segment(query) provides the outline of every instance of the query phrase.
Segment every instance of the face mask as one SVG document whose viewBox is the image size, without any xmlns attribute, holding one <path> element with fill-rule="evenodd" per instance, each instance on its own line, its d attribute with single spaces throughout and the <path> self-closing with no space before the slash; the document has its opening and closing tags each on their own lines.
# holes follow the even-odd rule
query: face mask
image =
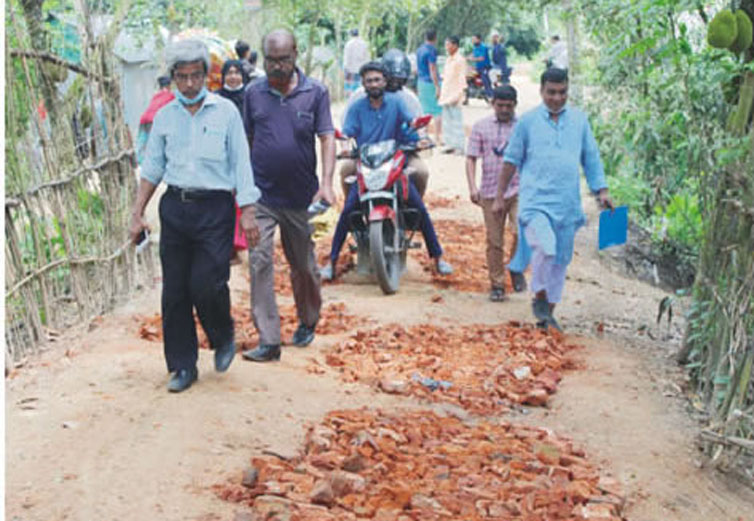
<svg viewBox="0 0 754 521">
<path fill-rule="evenodd" d="M 187 105 L 191 105 L 195 104 L 204 99 L 208 91 L 205 85 L 202 88 L 195 98 L 188 98 L 181 93 L 177 88 L 174 93 L 176 97 L 182 104 Z"/>
<path fill-rule="evenodd" d="M 241 84 L 240 84 L 236 87 L 235 88 L 231 87 L 226 84 L 223 85 L 223 88 L 228 91 L 233 92 L 239 91 L 243 89 L 244 86 L 242 82 Z"/>
</svg>

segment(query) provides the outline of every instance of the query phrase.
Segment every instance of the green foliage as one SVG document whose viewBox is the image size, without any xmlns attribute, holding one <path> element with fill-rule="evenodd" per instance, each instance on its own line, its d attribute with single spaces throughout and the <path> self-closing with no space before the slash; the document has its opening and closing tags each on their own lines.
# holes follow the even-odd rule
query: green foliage
<svg viewBox="0 0 754 521">
<path fill-rule="evenodd" d="M 696 22 L 693 31 L 679 21 L 684 8 L 682 1 L 669 6 L 665 0 L 645 0 L 632 3 L 632 8 L 620 10 L 613 4 L 590 5 L 588 20 L 591 33 L 603 46 L 587 73 L 590 81 L 600 87 L 590 107 L 611 187 L 617 186 L 617 199 L 634 207 L 634 213 L 662 244 L 669 241 L 695 257 L 698 251 L 703 230 L 704 216 L 714 209 L 708 203 L 717 185 L 715 174 L 725 162 L 742 154 L 741 142 L 732 141 L 725 133 L 725 123 L 731 108 L 722 92 L 721 85 L 735 81 L 741 72 L 741 65 L 730 55 L 701 45 L 705 30 Z M 683 19 L 688 20 L 691 14 L 685 13 Z"/>
<path fill-rule="evenodd" d="M 515 49 L 518 54 L 531 60 L 540 50 L 541 46 L 541 36 L 536 26 L 532 23 L 529 24 L 521 26 L 517 25 L 508 27 L 507 30 L 508 36 L 507 41 L 507 45 Z"/>
</svg>

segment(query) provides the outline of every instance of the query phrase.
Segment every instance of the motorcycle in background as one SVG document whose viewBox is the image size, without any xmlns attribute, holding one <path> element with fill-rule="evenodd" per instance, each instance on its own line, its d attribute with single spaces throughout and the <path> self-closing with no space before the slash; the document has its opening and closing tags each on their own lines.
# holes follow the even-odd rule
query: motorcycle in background
<svg viewBox="0 0 754 521">
<path fill-rule="evenodd" d="M 475 70 L 472 70 L 467 73 L 466 78 L 467 85 L 465 97 L 463 104 L 468 105 L 470 99 L 473 98 L 482 99 L 488 104 L 490 101 L 486 93 L 483 81 L 479 72 Z"/>
</svg>

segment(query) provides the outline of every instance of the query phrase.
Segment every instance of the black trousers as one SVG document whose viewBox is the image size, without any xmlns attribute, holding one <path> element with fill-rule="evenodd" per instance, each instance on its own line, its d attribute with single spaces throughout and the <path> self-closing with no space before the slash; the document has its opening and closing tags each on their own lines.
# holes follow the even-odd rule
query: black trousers
<svg viewBox="0 0 754 521">
<path fill-rule="evenodd" d="M 213 349 L 233 340 L 233 323 L 230 312 L 230 296 L 228 284 L 235 218 L 234 198 L 230 192 L 218 191 L 208 191 L 186 196 L 170 188 L 160 200 L 159 211 L 161 224 L 160 243 L 160 254 L 163 278 L 162 301 L 162 316 L 165 358 L 169 372 L 195 367 L 198 356 L 198 344 L 193 312 L 194 307 Z"/>
</svg>

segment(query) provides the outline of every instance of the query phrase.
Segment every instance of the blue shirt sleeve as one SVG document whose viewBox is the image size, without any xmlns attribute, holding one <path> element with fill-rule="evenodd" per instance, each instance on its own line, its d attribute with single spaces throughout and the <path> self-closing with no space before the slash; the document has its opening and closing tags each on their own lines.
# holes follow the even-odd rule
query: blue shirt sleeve
<svg viewBox="0 0 754 521">
<path fill-rule="evenodd" d="M 240 115 L 237 111 L 233 111 L 229 121 L 228 140 L 229 171 L 235 186 L 237 203 L 241 207 L 247 206 L 256 202 L 261 197 L 261 193 L 255 184 L 250 158 L 248 142 Z"/>
<path fill-rule="evenodd" d="M 607 187 L 607 184 L 602 163 L 600 158 L 598 146 L 591 129 L 589 122 L 585 119 L 583 129 L 581 162 L 589 188 L 594 192 Z"/>
<path fill-rule="evenodd" d="M 358 100 L 349 107 L 345 116 L 345 121 L 342 132 L 345 136 L 352 137 L 357 137 L 360 127 L 358 119 L 358 105 L 360 100 Z"/>
<path fill-rule="evenodd" d="M 428 55 L 427 63 L 430 64 L 436 64 L 437 62 L 437 56 L 438 54 L 436 48 L 432 47 L 431 47 L 429 52 Z"/>
<path fill-rule="evenodd" d="M 512 136 L 505 147 L 504 158 L 504 162 L 513 163 L 520 172 L 520 170 L 526 158 L 527 132 L 527 128 L 524 121 L 519 121 L 515 126 Z"/>
<path fill-rule="evenodd" d="M 158 185 L 161 181 L 165 173 L 166 160 L 165 149 L 165 130 L 167 123 L 165 116 L 162 112 L 158 112 L 154 119 L 152 127 L 147 143 L 144 163 L 141 166 L 141 177 L 154 185 Z"/>
<path fill-rule="evenodd" d="M 398 112 L 398 120 L 401 127 L 400 137 L 399 141 L 404 142 L 413 142 L 418 140 L 419 136 L 416 130 L 409 127 L 414 118 L 411 112 L 402 98 L 396 95 L 395 100 L 397 102 Z"/>
</svg>

